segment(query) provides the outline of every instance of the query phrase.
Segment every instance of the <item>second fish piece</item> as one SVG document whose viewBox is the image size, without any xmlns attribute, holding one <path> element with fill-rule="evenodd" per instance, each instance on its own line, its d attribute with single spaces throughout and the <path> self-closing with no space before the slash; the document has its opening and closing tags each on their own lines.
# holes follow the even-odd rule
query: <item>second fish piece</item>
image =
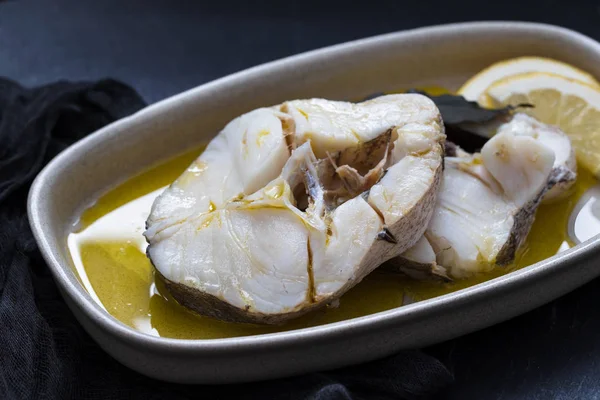
<svg viewBox="0 0 600 400">
<path fill-rule="evenodd" d="M 445 160 L 446 166 L 436 208 L 425 234 L 415 246 L 400 256 L 387 263 L 386 267 L 419 279 L 427 278 L 458 279 L 489 271 L 496 266 L 506 265 L 514 261 L 515 255 L 524 242 L 533 223 L 536 210 L 543 199 L 560 197 L 576 179 L 575 165 L 568 136 L 523 114 L 517 114 L 511 121 L 499 128 L 498 133 L 485 144 L 480 153 L 470 154 L 451 144 L 446 145 L 447 156 Z"/>
</svg>

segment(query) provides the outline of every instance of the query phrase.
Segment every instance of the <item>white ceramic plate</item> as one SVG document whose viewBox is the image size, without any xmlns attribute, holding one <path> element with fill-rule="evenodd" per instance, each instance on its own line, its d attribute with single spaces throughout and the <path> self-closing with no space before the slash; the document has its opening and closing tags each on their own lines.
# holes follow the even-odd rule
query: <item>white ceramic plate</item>
<svg viewBox="0 0 600 400">
<path fill-rule="evenodd" d="M 170 381 L 196 383 L 226 383 L 272 378 L 337 367 L 378 358 L 405 348 L 423 346 L 458 336 L 516 316 L 566 293 L 600 274 L 600 239 L 596 236 L 552 258 L 488 282 L 444 296 L 356 319 L 295 331 L 239 338 L 208 340 L 180 340 L 155 337 L 137 331 L 119 322 L 100 307 L 83 288 L 75 275 L 67 247 L 66 236 L 82 208 L 101 193 L 152 165 L 208 140 L 232 118 L 251 109 L 295 98 L 322 97 L 334 99 L 355 99 L 378 91 L 436 84 L 454 89 L 469 76 L 495 61 L 522 55 L 537 55 L 561 59 L 600 77 L 600 44 L 575 32 L 549 25 L 509 22 L 479 22 L 431 27 L 379 36 L 314 51 L 256 67 L 198 87 L 151 106 L 136 114 L 104 128 L 64 151 L 41 172 L 32 186 L 29 201 L 29 218 L 37 241 L 67 302 L 83 326 L 105 350 L 122 363 L 149 376 Z"/>
</svg>

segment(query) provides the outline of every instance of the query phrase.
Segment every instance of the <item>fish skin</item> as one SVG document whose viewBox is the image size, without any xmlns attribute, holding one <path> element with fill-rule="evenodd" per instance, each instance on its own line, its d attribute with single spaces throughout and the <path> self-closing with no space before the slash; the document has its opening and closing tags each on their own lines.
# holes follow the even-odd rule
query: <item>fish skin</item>
<svg viewBox="0 0 600 400">
<path fill-rule="evenodd" d="M 515 223 L 508 241 L 499 253 L 496 262 L 497 265 L 504 266 L 509 264 L 514 261 L 517 252 L 526 239 L 535 219 L 535 214 L 539 205 L 543 202 L 548 194 L 558 185 L 565 182 L 570 182 L 574 179 L 575 173 L 563 166 L 559 166 L 552 169 L 549 176 L 547 184 L 540 190 L 536 196 L 522 207 L 515 216 Z"/>
</svg>

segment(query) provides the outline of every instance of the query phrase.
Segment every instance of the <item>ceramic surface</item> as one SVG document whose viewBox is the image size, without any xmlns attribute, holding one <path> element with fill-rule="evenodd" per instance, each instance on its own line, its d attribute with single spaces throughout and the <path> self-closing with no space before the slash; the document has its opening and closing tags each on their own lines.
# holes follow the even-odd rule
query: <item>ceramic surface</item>
<svg viewBox="0 0 600 400">
<path fill-rule="evenodd" d="M 81 211 L 103 192 L 153 165 L 209 140 L 232 118 L 253 108 L 275 104 L 293 98 L 323 97 L 333 99 L 355 99 L 374 92 L 426 85 L 440 85 L 454 89 L 469 76 L 495 61 L 522 55 L 536 55 L 557 58 L 600 76 L 600 44 L 575 32 L 554 26 L 516 22 L 477 22 L 430 27 L 379 36 L 313 51 L 252 68 L 198 87 L 158 103 L 98 131 L 61 153 L 37 177 L 30 191 L 29 218 L 35 237 L 63 295 L 80 322 L 102 348 L 122 363 L 142 373 L 162 380 L 191 383 L 225 383 L 267 379 L 338 367 L 386 356 L 402 349 L 428 345 L 476 330 L 521 314 L 568 292 L 599 275 L 600 238 L 596 236 L 552 258 L 507 275 L 461 291 L 376 314 L 332 324 L 288 332 L 239 338 L 210 340 L 179 340 L 149 336 L 124 325 L 105 312 L 85 291 L 75 275 L 67 247 L 66 237 Z"/>
</svg>

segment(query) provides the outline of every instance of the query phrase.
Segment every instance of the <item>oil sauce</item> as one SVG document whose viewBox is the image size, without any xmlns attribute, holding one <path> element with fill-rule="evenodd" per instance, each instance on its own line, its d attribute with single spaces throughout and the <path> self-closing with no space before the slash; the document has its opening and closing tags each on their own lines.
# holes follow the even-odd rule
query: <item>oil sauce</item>
<svg viewBox="0 0 600 400">
<path fill-rule="evenodd" d="M 578 179 L 572 194 L 567 198 L 553 204 L 540 206 L 526 244 L 520 252 L 514 264 L 471 279 L 450 283 L 423 282 L 406 279 L 392 274 L 375 271 L 341 298 L 339 307 L 320 310 L 278 327 L 268 327 L 228 323 L 196 315 L 181 306 L 169 296 L 161 281 L 155 278 L 152 266 L 145 254 L 146 243 L 142 233 L 153 200 L 163 189 L 177 178 L 203 150 L 196 149 L 131 179 L 104 195 L 81 216 L 78 231 L 69 235 L 68 242 L 74 266 L 82 283 L 90 293 L 110 314 L 123 323 L 148 334 L 165 337 L 188 339 L 209 339 L 251 335 L 289 330 L 319 325 L 367 315 L 401 306 L 408 297 L 413 301 L 419 301 L 455 291 L 486 281 L 542 260 L 572 246 L 567 233 L 568 219 L 577 201 L 585 191 L 597 182 L 591 173 L 580 167 L 578 171 Z M 434 94 L 443 93 L 437 87 Z"/>
</svg>

